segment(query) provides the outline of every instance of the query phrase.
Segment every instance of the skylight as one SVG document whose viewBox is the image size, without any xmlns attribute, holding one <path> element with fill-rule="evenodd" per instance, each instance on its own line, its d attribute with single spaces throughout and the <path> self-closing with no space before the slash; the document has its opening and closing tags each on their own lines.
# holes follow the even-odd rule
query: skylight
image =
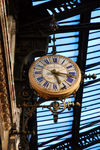
<svg viewBox="0 0 100 150">
<path fill-rule="evenodd" d="M 42 4 L 46 2 L 49 2 L 51 0 L 33 0 L 32 2 L 32 6 L 34 6 Z"/>
<path fill-rule="evenodd" d="M 84 81 L 84 87 L 82 103 L 81 115 L 80 128 L 80 133 L 83 133 L 87 131 L 95 128 L 100 126 L 100 29 L 98 30 L 90 30 L 89 33 L 88 48 L 87 52 L 86 67 L 86 72 L 84 72 L 88 75 L 91 74 L 96 74 L 97 76 L 97 78 L 92 81 L 88 79 Z M 95 9 L 97 10 L 92 11 L 91 16 L 91 23 L 98 22 L 100 22 L 100 9 Z M 88 149 L 94 150 L 99 148 L 100 147 L 100 143 L 97 144 L 92 146 L 84 149 L 85 150 L 90 150 Z M 99 17 L 98 15 L 99 13 Z"/>
</svg>

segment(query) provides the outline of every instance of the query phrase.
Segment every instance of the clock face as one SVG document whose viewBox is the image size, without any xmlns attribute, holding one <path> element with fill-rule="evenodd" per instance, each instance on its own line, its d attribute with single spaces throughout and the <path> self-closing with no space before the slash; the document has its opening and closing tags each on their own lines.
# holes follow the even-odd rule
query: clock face
<svg viewBox="0 0 100 150">
<path fill-rule="evenodd" d="M 52 55 L 48 56 L 44 56 L 35 61 L 31 66 L 29 70 L 29 79 L 31 87 L 36 90 L 39 95 L 45 98 L 51 98 L 49 97 L 55 98 L 53 97 L 59 98 L 63 98 L 67 96 L 67 97 L 71 95 L 75 90 L 76 92 L 78 88 L 81 80 L 81 73 L 79 68 L 76 63 L 75 63 L 70 59 L 66 57 L 58 55 Z"/>
</svg>

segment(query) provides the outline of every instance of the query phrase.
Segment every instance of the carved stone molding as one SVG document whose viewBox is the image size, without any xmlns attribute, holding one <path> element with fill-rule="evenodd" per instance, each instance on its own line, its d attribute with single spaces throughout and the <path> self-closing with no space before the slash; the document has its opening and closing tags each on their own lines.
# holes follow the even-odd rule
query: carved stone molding
<svg viewBox="0 0 100 150">
<path fill-rule="evenodd" d="M 14 20 L 12 16 L 7 16 L 6 8 L 6 4 L 5 0 L 0 0 L 0 8 L 1 16 L 0 16 L 2 36 L 3 38 L 4 48 L 5 60 L 4 60 L 5 62 L 7 75 L 8 83 L 7 87 L 9 90 L 9 96 L 11 108 L 12 119 L 13 125 L 14 123 L 18 124 L 18 121 L 17 121 L 19 114 L 20 110 L 17 108 L 16 103 L 16 99 L 15 88 L 14 81 L 13 68 L 14 58 L 15 42 L 16 26 L 15 20 Z M 4 85 L 5 84 L 1 85 L 4 86 Z"/>
<path fill-rule="evenodd" d="M 10 15 L 8 18 L 6 10 L 7 8 L 5 0 L 0 0 L 0 20 L 2 37 L 3 43 L 2 41 L 3 45 L 2 47 L 1 42 L 0 40 L 0 111 L 0 122 L 2 123 L 1 128 L 2 126 L 2 132 L 4 132 L 9 131 L 15 123 L 15 126 L 16 130 L 19 130 L 20 111 L 21 110 L 17 108 L 16 103 L 15 87 L 14 82 L 14 76 L 13 71 L 15 48 L 15 42 L 16 28 L 16 24 L 14 19 Z M 1 139 L 2 141 L 8 143 L 5 141 L 2 140 L 4 139 Z M 2 150 L 8 150 L 6 149 L 8 148 L 4 149 Z M 3 135 L 5 133 L 1 134 Z"/>
<path fill-rule="evenodd" d="M 12 74 L 14 71 L 14 62 L 15 50 L 15 46 L 16 32 L 16 23 L 13 17 L 14 16 L 8 16 L 7 21 L 8 19 L 7 23 L 8 22 L 7 26 L 8 24 L 8 31 L 9 41 L 10 45 L 9 43 L 10 49 L 11 60 L 12 66 Z"/>
<path fill-rule="evenodd" d="M 5 130 L 9 130 L 11 127 L 11 119 L 9 105 L 8 96 L 7 85 L 6 81 L 5 72 L 3 58 L 2 54 L 1 41 L 0 44 L 0 116 L 1 120 L 0 118 L 3 127 Z"/>
</svg>

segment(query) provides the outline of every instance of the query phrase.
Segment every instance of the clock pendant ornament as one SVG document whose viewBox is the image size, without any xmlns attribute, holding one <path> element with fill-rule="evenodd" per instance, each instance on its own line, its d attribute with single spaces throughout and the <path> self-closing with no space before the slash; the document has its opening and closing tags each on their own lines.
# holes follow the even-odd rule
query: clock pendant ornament
<svg viewBox="0 0 100 150">
<path fill-rule="evenodd" d="M 80 85 L 81 79 L 81 72 L 79 68 L 75 62 L 74 62 L 70 59 L 66 57 L 59 55 L 47 55 L 49 56 L 45 56 L 41 57 L 34 62 L 31 66 L 29 70 L 29 80 L 31 88 L 32 88 L 37 92 L 39 96 L 44 98 L 46 99 L 50 99 L 50 98 L 55 100 L 60 99 L 64 99 L 68 97 L 77 91 Z"/>
</svg>

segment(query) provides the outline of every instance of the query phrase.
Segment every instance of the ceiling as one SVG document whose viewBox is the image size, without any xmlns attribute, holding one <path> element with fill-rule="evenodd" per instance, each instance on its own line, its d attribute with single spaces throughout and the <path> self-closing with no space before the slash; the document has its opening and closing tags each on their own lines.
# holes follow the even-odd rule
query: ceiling
<svg viewBox="0 0 100 150">
<path fill-rule="evenodd" d="M 9 0 L 9 4 L 7 0 L 9 6 L 8 15 L 13 15 L 16 21 L 16 38 L 15 61 L 15 70 L 14 74 L 16 90 L 17 105 L 22 107 L 21 124 L 20 124 L 22 131 L 23 127 L 23 123 L 24 121 L 25 130 L 30 131 L 30 134 L 26 137 L 22 135 L 21 138 L 21 144 L 23 149 L 25 149 L 26 145 L 29 144 L 30 150 L 36 149 L 40 150 L 45 149 L 52 150 L 63 149 L 61 150 L 77 149 L 92 150 L 99 149 L 100 145 L 100 83 L 100 0 L 48 0 L 42 1 L 34 0 L 33 1 L 29 0 L 14 0 L 16 1 Z M 53 44 L 52 40 L 53 36 L 52 37 L 53 32 L 51 24 L 54 13 L 56 21 L 58 24 L 58 29 L 55 31 L 56 41 L 55 40 L 57 54 L 66 56 L 70 58 L 77 63 L 81 70 L 83 75 L 83 80 L 75 98 L 72 96 L 66 100 L 66 103 L 69 99 L 72 102 L 79 102 L 81 105 L 81 107 L 76 107 L 70 110 L 67 109 L 61 113 L 58 117 L 58 123 L 55 124 L 53 121 L 53 116 L 49 110 L 45 108 L 39 107 L 34 111 L 31 117 L 29 115 L 30 107 L 24 108 L 23 103 L 26 103 L 28 107 L 30 105 L 28 104 L 35 105 L 37 100 L 40 99 L 30 88 L 28 78 L 28 71 L 31 64 L 35 59 L 42 56 L 47 54 L 51 54 Z M 89 74 L 96 74 L 97 78 L 93 80 Z M 84 74 L 87 74 L 90 79 L 84 79 Z"/>
</svg>

